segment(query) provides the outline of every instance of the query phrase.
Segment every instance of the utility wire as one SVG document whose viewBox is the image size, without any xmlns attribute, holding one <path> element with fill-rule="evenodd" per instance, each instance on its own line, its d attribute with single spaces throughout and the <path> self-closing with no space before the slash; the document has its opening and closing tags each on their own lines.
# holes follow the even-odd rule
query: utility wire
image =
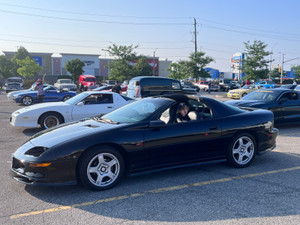
<svg viewBox="0 0 300 225">
<path fill-rule="evenodd" d="M 130 18 L 149 19 L 191 19 L 194 17 L 155 17 L 153 16 L 149 17 L 143 16 L 137 16 L 119 15 L 100 14 L 87 12 L 64 11 L 60 10 L 56 10 L 41 8 L 25 6 L 17 5 L 6 3 L 0 3 L 0 5 L 12 6 L 14 7 L 31 9 L 44 11 L 60 13 L 65 13 L 79 15 L 84 15 L 105 17 L 122 18 Z"/>
<path fill-rule="evenodd" d="M 213 23 L 225 26 L 240 28 L 240 29 L 256 31 L 266 33 L 271 33 L 283 35 L 294 36 L 296 36 L 300 34 L 285 33 L 273 31 L 267 30 L 258 29 L 246 27 L 230 24 L 221 23 L 216 21 L 215 21 L 201 18 L 197 18 L 198 20 L 205 21 L 211 23 Z"/>
<path fill-rule="evenodd" d="M 0 35 L 13 37 L 30 38 L 40 39 L 49 40 L 67 41 L 70 42 L 70 41 L 75 42 L 81 42 L 82 44 L 82 40 L 67 39 L 53 38 L 49 38 L 33 36 L 29 36 L 17 35 L 6 34 L 0 33 Z M 174 42 L 168 41 L 170 42 L 165 41 L 167 42 L 138 42 L 136 43 L 143 44 L 153 43 L 156 44 L 168 44 L 185 43 L 189 43 L 189 41 L 182 41 Z M 132 45 L 132 42 L 121 42 L 105 41 L 87 40 L 85 39 L 86 42 L 103 43 L 131 43 Z"/>
<path fill-rule="evenodd" d="M 67 18 L 65 17 L 49 16 L 37 14 L 26 13 L 13 11 L 5 10 L 0 9 L 0 12 L 19 15 L 24 15 L 34 17 L 38 17 L 43 18 L 60 20 L 71 21 L 81 22 L 98 23 L 110 24 L 129 25 L 134 25 L 145 26 L 143 25 L 152 26 L 181 26 L 192 25 L 189 23 L 157 23 L 151 22 L 153 23 L 135 22 L 125 22 L 111 21 L 99 20 L 81 19 Z"/>
<path fill-rule="evenodd" d="M 32 44 L 48 45 L 59 46 L 71 47 L 88 48 L 93 48 L 93 49 L 97 48 L 101 48 L 102 49 L 107 47 L 101 46 L 80 46 L 78 45 L 62 44 L 48 43 L 42 42 L 26 41 L 22 40 L 4 39 L 0 38 L 0 40 L 5 41 L 7 41 L 12 42 L 10 41 L 16 42 L 20 42 Z M 163 47 L 158 49 L 171 49 L 169 50 L 175 49 L 173 50 L 180 49 L 190 49 L 193 47 L 172 47 L 174 48 Z M 138 49 L 147 50 L 151 50 L 154 48 L 140 48 Z"/>
</svg>

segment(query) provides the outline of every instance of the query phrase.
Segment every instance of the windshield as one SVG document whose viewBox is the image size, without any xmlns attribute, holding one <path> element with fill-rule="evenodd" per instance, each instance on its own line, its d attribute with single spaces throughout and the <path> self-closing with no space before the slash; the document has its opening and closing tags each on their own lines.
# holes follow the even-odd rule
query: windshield
<svg viewBox="0 0 300 225">
<path fill-rule="evenodd" d="M 61 78 L 60 83 L 73 83 L 72 80 L 68 79 L 62 79 Z"/>
<path fill-rule="evenodd" d="M 249 94 L 242 98 L 244 100 L 266 100 L 271 101 L 276 99 L 280 93 L 281 92 L 276 92 L 269 90 L 271 91 L 267 90 L 269 91 L 265 90 L 267 91 L 255 91 Z"/>
<path fill-rule="evenodd" d="M 241 88 L 244 89 L 253 89 L 254 87 L 255 86 L 245 85 Z"/>
<path fill-rule="evenodd" d="M 74 105 L 76 104 L 89 95 L 90 94 L 86 92 L 82 92 L 84 93 L 81 93 L 71 98 L 66 101 L 65 102 L 69 104 Z"/>
<path fill-rule="evenodd" d="M 113 89 L 111 88 L 114 86 L 109 85 L 110 86 L 103 86 L 92 90 L 96 91 L 100 91 Z"/>
<path fill-rule="evenodd" d="M 168 105 L 172 103 L 172 101 L 165 99 L 160 99 L 146 98 L 130 104 L 124 106 L 116 110 L 101 117 L 101 119 L 119 123 L 131 123 L 140 122 L 151 118 L 155 112 L 159 110 L 161 108 L 167 107 Z"/>
<path fill-rule="evenodd" d="M 8 82 L 17 82 L 21 83 L 22 81 L 22 79 L 20 78 L 8 78 Z"/>
<path fill-rule="evenodd" d="M 94 78 L 86 78 L 86 80 L 84 81 L 89 82 L 96 82 L 96 79 Z"/>
</svg>

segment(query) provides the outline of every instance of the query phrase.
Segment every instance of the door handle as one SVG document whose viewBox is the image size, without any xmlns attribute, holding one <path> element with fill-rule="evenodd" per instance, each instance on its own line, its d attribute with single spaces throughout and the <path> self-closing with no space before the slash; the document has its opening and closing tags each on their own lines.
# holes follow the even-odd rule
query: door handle
<svg viewBox="0 0 300 225">
<path fill-rule="evenodd" d="M 109 106 L 106 108 L 114 108 L 110 106 Z"/>
<path fill-rule="evenodd" d="M 214 127 L 209 127 L 209 130 L 217 130 L 219 128 L 216 126 Z"/>
</svg>

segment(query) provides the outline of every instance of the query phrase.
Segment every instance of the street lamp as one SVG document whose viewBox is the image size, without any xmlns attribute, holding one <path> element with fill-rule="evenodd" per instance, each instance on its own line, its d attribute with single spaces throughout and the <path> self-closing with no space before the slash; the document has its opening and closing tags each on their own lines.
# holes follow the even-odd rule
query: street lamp
<svg viewBox="0 0 300 225">
<path fill-rule="evenodd" d="M 156 48 L 153 53 L 153 76 L 155 76 L 155 55 L 157 48 Z"/>
</svg>

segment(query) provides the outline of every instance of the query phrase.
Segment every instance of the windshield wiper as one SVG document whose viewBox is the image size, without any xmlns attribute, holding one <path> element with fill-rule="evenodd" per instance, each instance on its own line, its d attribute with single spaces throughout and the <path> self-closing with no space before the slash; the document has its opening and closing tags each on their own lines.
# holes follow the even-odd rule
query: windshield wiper
<svg viewBox="0 0 300 225">
<path fill-rule="evenodd" d="M 102 119 L 104 118 L 98 117 L 97 116 L 93 118 L 95 119 L 93 120 L 97 120 L 99 122 L 106 123 L 115 124 L 119 124 L 119 122 L 116 122 L 106 118 Z"/>
</svg>

